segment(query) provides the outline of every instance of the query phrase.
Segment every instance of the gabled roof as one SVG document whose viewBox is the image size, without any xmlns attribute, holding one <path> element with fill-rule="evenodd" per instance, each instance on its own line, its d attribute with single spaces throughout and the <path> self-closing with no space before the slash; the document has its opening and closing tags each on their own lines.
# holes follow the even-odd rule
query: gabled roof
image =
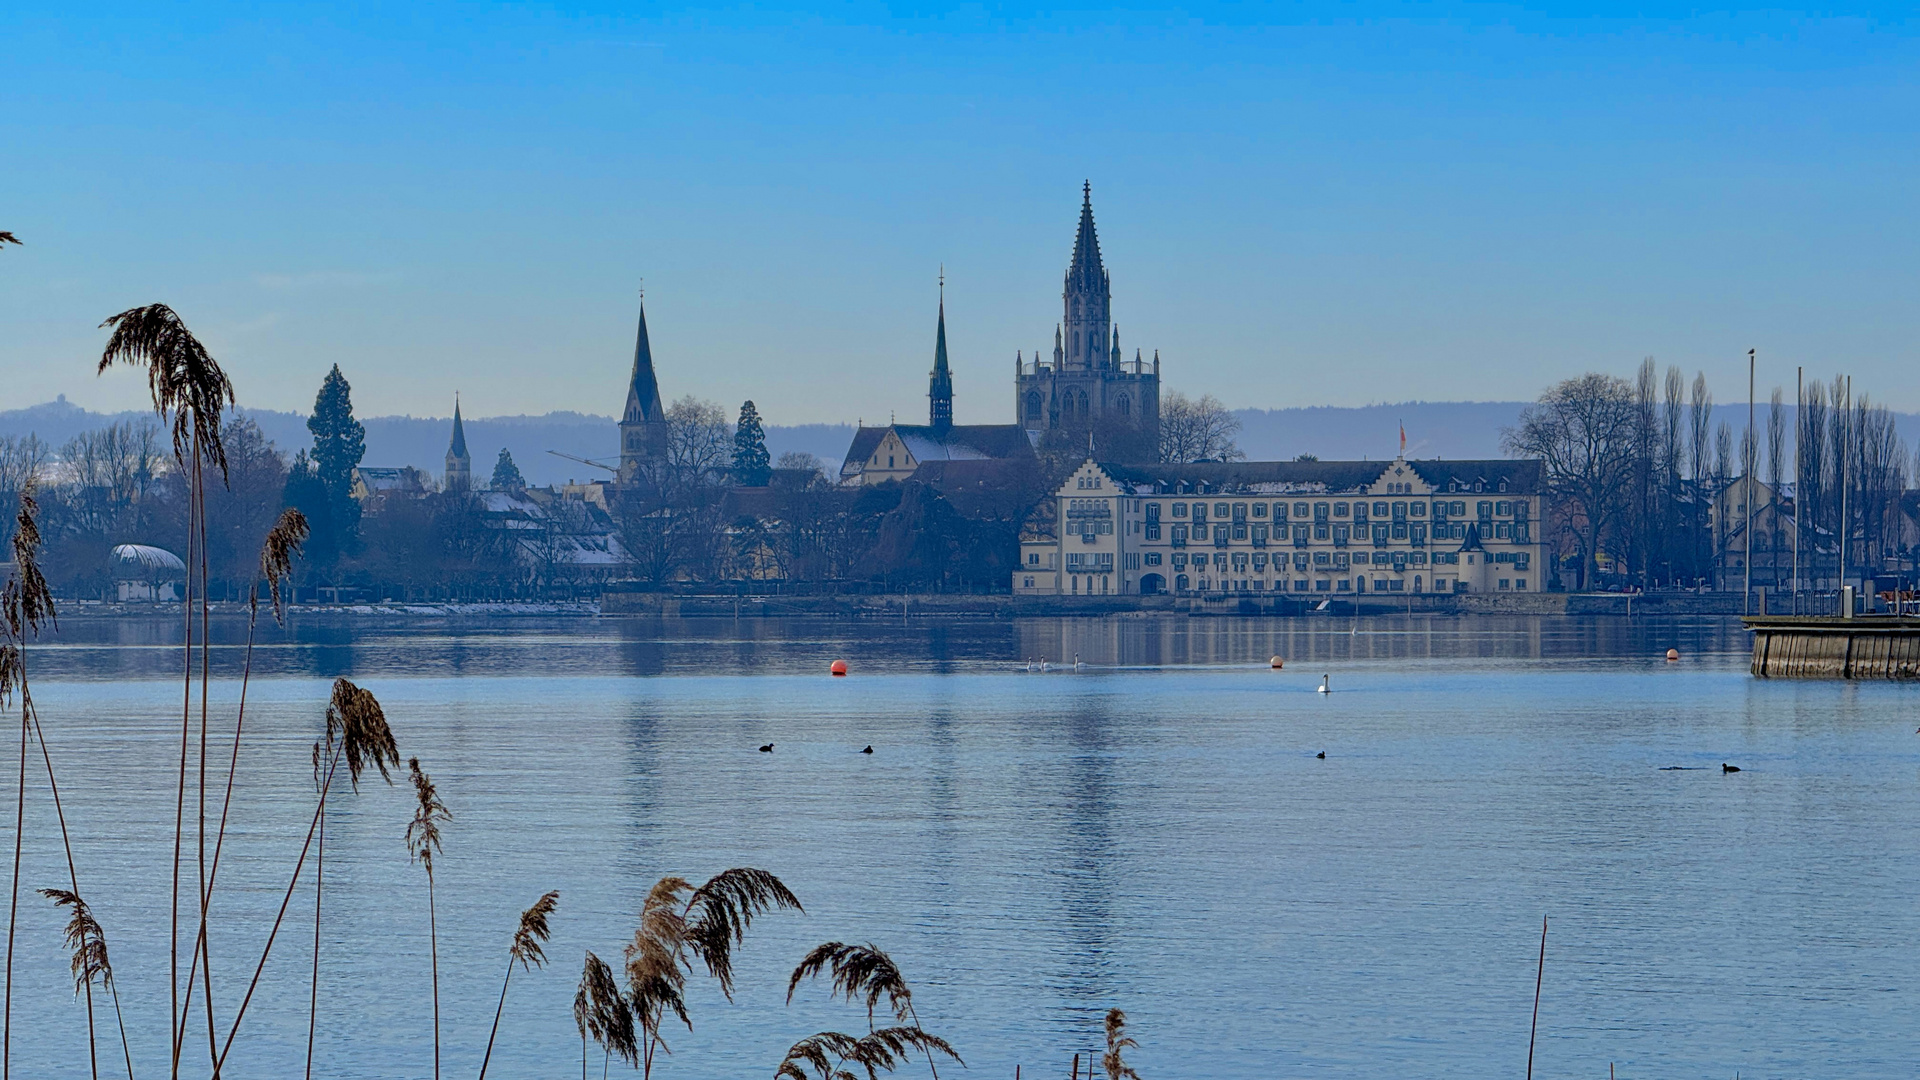
<svg viewBox="0 0 1920 1080">
<path fill-rule="evenodd" d="M 843 477 L 857 473 L 890 431 L 895 432 L 916 462 L 1033 458 L 1033 442 L 1021 425 L 957 425 L 941 428 L 925 425 L 893 425 L 886 427 L 859 427 L 850 445 L 842 470 Z"/>
</svg>

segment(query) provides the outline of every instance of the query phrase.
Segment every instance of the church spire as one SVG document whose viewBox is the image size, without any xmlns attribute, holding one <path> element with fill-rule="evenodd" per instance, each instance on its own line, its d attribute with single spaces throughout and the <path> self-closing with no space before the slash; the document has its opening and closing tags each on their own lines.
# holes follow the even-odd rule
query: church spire
<svg viewBox="0 0 1920 1080">
<path fill-rule="evenodd" d="M 952 425 L 953 387 L 949 364 L 944 316 L 944 267 L 940 279 L 940 292 L 935 361 L 930 377 L 930 407 L 929 422 L 935 429 L 945 429 Z"/>
<path fill-rule="evenodd" d="M 453 416 L 452 431 L 449 448 L 445 456 L 445 489 L 449 491 L 467 491 L 471 484 L 471 460 L 466 441 L 458 396 L 456 393 L 456 405 Z"/>
<path fill-rule="evenodd" d="M 663 419 L 663 411 L 652 359 L 643 300 L 641 301 L 636 342 L 629 392 L 622 423 L 658 422 Z"/>
<path fill-rule="evenodd" d="M 632 484 L 652 475 L 668 459 L 668 430 L 652 356 L 642 294 L 631 377 L 625 408 L 619 425 L 621 459 L 620 482 Z"/>
<path fill-rule="evenodd" d="M 1064 366 L 1070 369 L 1095 370 L 1107 368 L 1111 356 L 1108 338 L 1111 332 L 1110 283 L 1103 265 L 1091 207 L 1090 182 L 1083 184 L 1083 202 L 1071 261 L 1065 276 L 1063 295 L 1063 320 L 1065 331 Z"/>
</svg>

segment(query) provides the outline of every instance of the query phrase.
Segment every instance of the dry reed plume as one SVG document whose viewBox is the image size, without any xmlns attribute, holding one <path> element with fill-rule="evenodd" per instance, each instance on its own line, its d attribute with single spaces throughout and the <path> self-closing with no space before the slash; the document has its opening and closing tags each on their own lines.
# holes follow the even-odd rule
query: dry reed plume
<svg viewBox="0 0 1920 1080">
<path fill-rule="evenodd" d="M 886 1030 L 897 1032 L 911 1029 L 924 1033 L 913 1007 L 911 991 L 898 968 L 889 955 L 870 943 L 861 946 L 829 941 L 813 949 L 794 970 L 790 979 L 787 997 L 789 1005 L 800 982 L 826 971 L 829 975 L 832 991 L 850 1003 L 859 998 L 866 1007 L 870 1035 L 877 1034 L 873 1016 L 882 997 L 886 998 L 896 1018 L 902 1026 Z M 937 1049 L 958 1061 L 958 1056 L 943 1042 L 929 1035 L 932 1042 L 922 1046 L 932 1075 L 938 1077 L 933 1051 Z M 820 1038 L 837 1033 L 822 1033 Z"/>
<path fill-rule="evenodd" d="M 555 890 L 546 893 L 522 914 L 511 945 L 500 997 L 479 1075 L 480 1080 L 484 1080 L 501 1018 L 514 965 L 517 961 L 523 969 L 546 964 L 542 945 L 550 938 L 548 919 L 557 906 L 559 892 Z"/>
<path fill-rule="evenodd" d="M 733 868 L 697 887 L 677 876 L 663 877 L 653 886 L 643 904 L 640 924 L 625 951 L 629 1004 L 642 1031 L 641 1060 L 643 1076 L 649 1077 L 657 1051 L 669 1052 L 660 1031 L 669 1010 L 691 1029 L 684 1001 L 685 978 L 697 958 L 719 983 L 725 997 L 732 1000 L 732 946 L 742 941 L 754 915 L 773 908 L 803 910 L 798 899 L 773 873 L 753 868 Z"/>
<path fill-rule="evenodd" d="M 1139 1074 L 1123 1060 L 1123 1050 L 1139 1046 L 1135 1040 L 1125 1034 L 1126 1017 L 1123 1011 L 1117 1008 L 1111 1008 L 1106 1015 L 1104 1024 L 1107 1047 L 1102 1059 L 1102 1065 L 1109 1080 L 1140 1080 Z"/>
<path fill-rule="evenodd" d="M 437 919 L 435 905 L 433 863 L 436 852 L 441 848 L 440 822 L 451 820 L 451 815 L 437 794 L 437 790 L 430 777 L 422 770 L 417 757 L 408 760 L 410 777 L 416 796 L 416 810 L 406 832 L 406 841 L 411 859 L 424 867 L 428 885 L 434 1056 L 434 1075 L 437 1080 L 440 1074 L 440 1013 L 438 989 L 437 942 Z"/>
<path fill-rule="evenodd" d="M 157 414 L 172 414 L 175 459 L 186 465 L 190 452 L 225 473 L 226 461 L 221 434 L 222 413 L 237 400 L 227 375 L 174 311 L 165 304 L 153 304 L 122 311 L 99 324 L 113 329 L 97 369 L 103 373 L 117 363 L 147 367 L 151 399 Z"/>
<path fill-rule="evenodd" d="M 823 1032 L 794 1043 L 776 1070 L 776 1080 L 813 1080 L 806 1071 L 810 1067 L 819 1080 L 857 1080 L 857 1075 L 846 1066 L 853 1065 L 863 1069 L 869 1080 L 876 1080 L 880 1072 L 892 1072 L 917 1050 L 930 1058 L 936 1051 L 958 1061 L 959 1057 L 945 1041 L 915 1026 L 878 1029 L 861 1038 L 837 1032 Z"/>
<path fill-rule="evenodd" d="M 591 951 L 586 951 L 581 980 L 574 1000 L 573 1015 L 582 1037 L 582 1074 L 584 1080 L 587 1072 L 587 1041 L 590 1037 L 603 1048 L 603 1077 L 613 1055 L 618 1055 L 625 1062 L 637 1067 L 639 1063 L 638 1048 L 633 1016 L 621 994 L 611 967 Z"/>
<path fill-rule="evenodd" d="M 133 1076 L 130 1047 L 126 1034 L 104 932 L 85 901 L 74 891 L 56 889 L 40 889 L 41 893 L 58 906 L 71 908 L 72 913 L 64 939 L 72 953 L 70 965 L 77 997 L 85 990 L 90 1003 L 92 985 L 97 981 L 110 995 L 113 1001 L 129 1078 Z"/>
</svg>

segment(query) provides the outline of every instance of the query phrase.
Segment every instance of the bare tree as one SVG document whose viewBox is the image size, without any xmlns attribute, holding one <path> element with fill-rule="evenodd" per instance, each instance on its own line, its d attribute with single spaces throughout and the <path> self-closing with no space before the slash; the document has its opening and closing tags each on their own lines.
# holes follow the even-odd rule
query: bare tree
<svg viewBox="0 0 1920 1080">
<path fill-rule="evenodd" d="M 681 398 L 668 407 L 666 414 L 668 426 L 668 464 L 677 469 L 698 473 L 726 470 L 731 465 L 733 429 L 723 408 L 715 403 L 694 398 L 689 395 Z"/>
<path fill-rule="evenodd" d="M 1162 397 L 1160 405 L 1159 460 L 1172 463 L 1184 463 L 1214 460 L 1228 461 L 1245 459 L 1245 455 L 1233 440 L 1241 428 L 1241 422 L 1217 399 L 1210 394 L 1191 400 L 1178 391 L 1171 391 Z"/>
<path fill-rule="evenodd" d="M 49 456 L 47 445 L 32 434 L 20 437 L 0 436 L 0 550 L 10 543 L 21 494 L 39 485 Z"/>
<path fill-rule="evenodd" d="M 1502 432 L 1505 451 L 1514 456 L 1538 458 L 1543 462 L 1551 494 L 1563 503 L 1574 525 L 1582 559 L 1578 586 L 1584 588 L 1604 536 L 1620 517 L 1624 500 L 1630 491 L 1637 411 L 1634 386 L 1623 379 L 1602 374 L 1590 374 L 1555 384 L 1521 414 L 1519 427 Z"/>
<path fill-rule="evenodd" d="M 1703 372 L 1698 372 L 1693 383 L 1690 406 L 1690 448 L 1691 478 L 1698 483 L 1709 479 L 1709 455 L 1711 444 L 1711 428 L 1712 398 Z"/>
</svg>

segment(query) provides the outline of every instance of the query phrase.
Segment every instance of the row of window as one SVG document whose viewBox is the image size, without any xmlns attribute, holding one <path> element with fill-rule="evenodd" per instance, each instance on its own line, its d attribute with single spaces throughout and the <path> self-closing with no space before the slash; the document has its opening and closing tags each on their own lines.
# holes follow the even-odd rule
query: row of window
<svg viewBox="0 0 1920 1080">
<path fill-rule="evenodd" d="M 1365 522 L 1369 517 L 1401 521 L 1429 516 L 1429 503 L 1422 501 L 1356 501 L 1331 500 L 1318 502 L 1271 503 L 1271 516 L 1274 521 L 1348 519 Z M 1269 518 L 1269 503 L 1219 502 L 1172 502 L 1166 516 L 1200 522 L 1213 518 L 1239 522 Z M 1481 500 L 1474 504 L 1475 516 L 1482 520 L 1506 517 L 1529 518 L 1528 502 L 1524 500 Z M 1465 517 L 1469 511 L 1467 501 L 1436 501 L 1430 504 L 1432 516 L 1437 519 Z M 1150 522 L 1162 517 L 1162 503 L 1146 502 L 1143 511 Z"/>
<path fill-rule="evenodd" d="M 1373 579 L 1370 586 L 1366 578 L 1314 579 L 1293 579 L 1290 590 L 1298 593 L 1317 592 L 1352 593 L 1385 592 L 1427 592 L 1424 581 L 1417 577 L 1410 583 L 1403 579 Z M 1197 591 L 1286 592 L 1290 583 L 1284 579 L 1269 582 L 1260 578 L 1245 579 L 1217 578 L 1176 574 L 1173 588 L 1178 592 Z M 1456 583 L 1446 579 L 1435 579 L 1432 592 L 1441 594 L 1464 590 L 1463 583 Z M 1502 579 L 1500 589 L 1526 589 L 1526 579 L 1517 579 L 1517 587 Z M 1030 588 L 1033 579 L 1027 579 Z"/>
<path fill-rule="evenodd" d="M 1304 547 L 1311 540 L 1345 546 L 1352 542 L 1371 542 L 1383 546 L 1392 541 L 1408 541 L 1420 546 L 1431 536 L 1434 540 L 1466 540 L 1467 522 L 1398 522 L 1369 524 L 1262 525 L 1237 522 L 1210 524 L 1203 522 L 1171 525 L 1167 538 L 1177 546 L 1191 541 L 1247 541 L 1263 546 L 1270 539 L 1283 543 L 1290 536 L 1296 546 Z M 1520 543 L 1531 543 L 1530 523 L 1524 521 L 1487 522 L 1478 532 L 1483 540 L 1508 540 Z M 1160 541 L 1163 536 L 1161 523 L 1151 519 L 1142 526 L 1136 525 L 1146 541 Z M 1085 535 L 1109 533 L 1110 527 L 1098 527 L 1084 520 L 1078 529 Z"/>
</svg>

